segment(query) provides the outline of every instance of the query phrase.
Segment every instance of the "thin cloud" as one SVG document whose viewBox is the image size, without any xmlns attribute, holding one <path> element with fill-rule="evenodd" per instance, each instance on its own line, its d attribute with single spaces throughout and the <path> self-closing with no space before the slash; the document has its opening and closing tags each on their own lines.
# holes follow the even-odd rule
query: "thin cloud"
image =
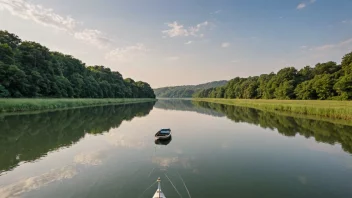
<svg viewBox="0 0 352 198">
<path fill-rule="evenodd" d="M 135 44 L 137 45 L 128 46 L 123 48 L 117 48 L 113 50 L 112 50 L 105 55 L 105 57 L 107 60 L 116 61 L 123 61 L 121 62 L 131 61 L 135 59 L 135 58 L 139 56 L 143 56 L 145 53 L 149 51 L 144 44 L 140 43 Z"/>
<path fill-rule="evenodd" d="M 300 3 L 297 7 L 297 9 L 302 9 L 306 7 L 306 4 L 304 3 Z"/>
<path fill-rule="evenodd" d="M 194 36 L 196 37 L 198 33 L 201 29 L 203 27 L 208 26 L 209 22 L 208 24 L 208 21 L 205 21 L 205 22 L 198 24 L 194 27 L 190 27 L 189 30 L 190 35 Z"/>
<path fill-rule="evenodd" d="M 70 179 L 74 177 L 78 174 L 77 168 L 73 166 L 67 166 L 59 169 L 54 169 L 41 175 L 32 177 L 25 179 L 20 180 L 12 184 L 5 186 L 0 186 L 0 197 L 4 198 L 13 197 L 21 197 L 24 193 L 39 189 L 50 184 L 58 181 L 62 181 Z"/>
<path fill-rule="evenodd" d="M 230 43 L 226 42 L 225 42 L 221 44 L 221 47 L 226 48 L 230 46 Z"/>
<path fill-rule="evenodd" d="M 310 4 L 312 4 L 316 2 L 316 0 L 310 0 L 307 2 L 303 2 L 297 5 L 296 9 L 300 10 L 306 7 Z"/>
<path fill-rule="evenodd" d="M 347 46 L 347 48 L 352 46 L 352 38 L 345 40 L 338 43 L 333 44 L 329 44 L 316 47 L 312 48 L 311 50 L 319 51 L 323 51 L 331 49 L 346 48 Z"/>
<path fill-rule="evenodd" d="M 170 37 L 185 36 L 189 36 L 188 30 L 185 29 L 183 25 L 179 25 L 177 21 L 176 21 L 172 23 L 167 23 L 168 27 L 170 27 L 170 29 L 162 31 L 163 34 L 165 34 Z"/>
<path fill-rule="evenodd" d="M 187 42 L 183 44 L 188 45 L 194 42 L 192 41 L 187 41 Z"/>
<path fill-rule="evenodd" d="M 219 14 L 223 11 L 221 10 L 216 10 L 216 11 L 209 13 L 212 14 Z"/>
<path fill-rule="evenodd" d="M 86 29 L 80 32 L 76 32 L 74 33 L 74 37 L 79 40 L 82 40 L 97 46 L 100 48 L 103 48 L 108 46 L 113 43 L 113 41 L 105 36 L 104 36 L 102 32 L 98 30 L 88 29 Z"/>
<path fill-rule="evenodd" d="M 202 37 L 200 36 L 205 34 L 198 34 L 202 28 L 209 25 L 209 22 L 207 21 L 200 23 L 195 26 L 187 27 L 189 28 L 184 27 L 184 25 L 180 24 L 176 21 L 172 22 L 174 23 L 166 23 L 166 25 L 170 28 L 166 30 L 161 31 L 163 32 L 161 33 L 165 35 L 164 36 L 172 38 L 173 37 L 189 37 L 187 36 Z"/>
<path fill-rule="evenodd" d="M 69 16 L 64 17 L 54 13 L 52 9 L 45 8 L 40 5 L 36 5 L 28 3 L 23 0 L 0 0 L 0 10 L 8 10 L 12 15 L 17 16 L 23 19 L 27 20 L 31 20 L 37 23 L 42 25 L 51 27 L 62 30 L 69 31 L 73 31 L 78 22 Z"/>
<path fill-rule="evenodd" d="M 82 29 L 78 27 L 79 22 L 69 16 L 62 16 L 54 12 L 54 9 L 46 8 L 41 5 L 37 5 L 29 3 L 23 0 L 0 0 L 0 10 L 7 10 L 13 15 L 21 18 L 27 20 L 33 21 L 43 26 L 50 27 L 67 32 L 75 38 L 86 42 L 94 45 L 100 48 L 106 47 L 114 42 L 100 31 L 92 29 Z"/>
<path fill-rule="evenodd" d="M 345 20 L 341 21 L 341 23 L 346 24 L 352 24 L 352 20 Z"/>
<path fill-rule="evenodd" d="M 79 154 L 74 157 L 74 162 L 75 164 L 88 165 L 95 166 L 100 165 L 103 163 L 103 159 L 107 157 L 105 153 L 100 150 L 101 151 L 95 151 L 87 153 L 83 153 Z"/>
</svg>

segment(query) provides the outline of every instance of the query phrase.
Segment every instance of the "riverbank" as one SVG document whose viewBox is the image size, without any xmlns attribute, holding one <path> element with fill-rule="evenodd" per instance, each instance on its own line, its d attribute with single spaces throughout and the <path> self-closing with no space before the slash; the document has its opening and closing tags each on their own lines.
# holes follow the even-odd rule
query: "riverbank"
<svg viewBox="0 0 352 198">
<path fill-rule="evenodd" d="M 200 101 L 216 103 L 220 104 L 240 106 L 248 107 L 266 111 L 279 112 L 286 112 L 304 115 L 316 116 L 334 119 L 352 120 L 352 101 L 335 101 L 307 100 L 264 100 L 260 99 L 256 100 L 252 99 L 225 99 L 203 98 L 193 98 L 192 100 L 196 101 Z"/>
<path fill-rule="evenodd" d="M 149 102 L 156 101 L 156 99 L 150 98 L 115 98 L 99 99 L 83 98 L 75 99 L 59 98 L 57 99 L 0 99 L 0 112 L 17 112 L 30 111 L 45 110 L 60 109 L 71 108 L 91 106 L 103 105 L 116 104 L 127 104 L 132 103 Z"/>
</svg>

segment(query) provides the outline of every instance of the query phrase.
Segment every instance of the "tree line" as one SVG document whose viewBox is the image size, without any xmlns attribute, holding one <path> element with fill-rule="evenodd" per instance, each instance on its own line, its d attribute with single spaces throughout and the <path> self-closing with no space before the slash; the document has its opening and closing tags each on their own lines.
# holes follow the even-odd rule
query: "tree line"
<svg viewBox="0 0 352 198">
<path fill-rule="evenodd" d="M 30 98 L 41 97 L 68 98 L 155 98 L 155 94 L 149 84 L 141 81 L 136 82 L 131 78 L 124 79 L 120 73 L 103 66 L 87 66 L 82 61 L 77 59 L 70 55 L 66 55 L 59 52 L 53 52 L 38 43 L 29 41 L 22 41 L 17 35 L 4 31 L 0 31 L 0 98 L 17 98 L 26 97 Z"/>
<path fill-rule="evenodd" d="M 210 82 L 202 84 L 196 85 L 173 86 L 169 87 L 165 87 L 154 89 L 154 93 L 155 93 L 157 97 L 162 98 L 191 98 L 193 94 L 200 90 L 218 87 L 220 86 L 224 86 L 227 82 L 226 80 L 221 80 L 223 81 L 218 81 Z"/>
<path fill-rule="evenodd" d="M 237 77 L 231 80 L 224 86 L 215 88 L 203 89 L 194 94 L 193 97 L 200 98 L 227 98 L 250 99 L 287 99 L 310 100 L 348 100 L 352 99 L 352 52 L 343 56 L 341 64 L 331 61 L 324 63 L 319 63 L 314 66 L 316 67 L 307 66 L 299 70 L 293 67 L 287 67 L 282 69 L 276 73 L 264 74 L 257 76 L 251 76 L 247 78 L 243 78 Z"/>
</svg>

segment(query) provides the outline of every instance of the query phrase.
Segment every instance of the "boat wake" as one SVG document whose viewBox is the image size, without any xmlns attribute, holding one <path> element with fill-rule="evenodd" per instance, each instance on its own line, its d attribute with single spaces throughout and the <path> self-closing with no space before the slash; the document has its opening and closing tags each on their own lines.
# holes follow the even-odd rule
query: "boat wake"
<svg viewBox="0 0 352 198">
<path fill-rule="evenodd" d="M 179 173 L 177 171 L 177 173 L 182 181 L 182 183 L 183 183 L 186 190 L 189 196 L 189 198 L 191 198 L 190 192 L 189 191 L 183 179 Z"/>
<path fill-rule="evenodd" d="M 166 177 L 170 182 L 172 186 L 173 186 L 175 190 L 181 198 L 182 198 L 182 196 L 174 185 L 170 179 L 167 175 L 168 174 L 164 173 Z"/>
<path fill-rule="evenodd" d="M 142 197 L 144 193 L 152 187 L 158 182 L 156 180 L 155 182 L 142 192 L 142 194 L 138 197 L 141 198 Z"/>
</svg>

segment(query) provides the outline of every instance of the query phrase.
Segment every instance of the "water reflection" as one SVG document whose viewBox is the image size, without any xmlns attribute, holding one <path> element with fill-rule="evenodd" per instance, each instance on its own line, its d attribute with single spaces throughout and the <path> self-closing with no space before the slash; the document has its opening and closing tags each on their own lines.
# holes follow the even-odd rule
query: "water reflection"
<svg viewBox="0 0 352 198">
<path fill-rule="evenodd" d="M 78 173 L 77 169 L 73 166 L 66 166 L 61 168 L 55 169 L 40 175 L 20 180 L 14 183 L 0 188 L 0 196 L 1 198 L 18 197 L 27 192 L 35 190 L 54 182 L 70 179 L 76 176 Z"/>
<path fill-rule="evenodd" d="M 139 104 L 134 104 L 110 106 L 106 106 L 83 108 L 33 114 L 21 115 L 0 115 L 0 173 L 4 171 L 8 171 L 22 162 L 31 161 L 35 160 L 46 154 L 50 151 L 56 150 L 61 147 L 67 147 L 75 143 L 87 134 L 100 134 L 113 128 L 117 128 L 124 120 L 129 121 L 136 117 L 142 117 L 149 114 L 153 107 L 154 103 L 141 103 Z M 93 160 L 88 156 L 79 156 L 75 161 L 85 163 L 100 163 Z"/>
<path fill-rule="evenodd" d="M 225 114 L 228 118 L 237 123 L 244 122 L 252 124 L 259 126 L 263 128 L 275 129 L 281 134 L 287 136 L 295 136 L 298 134 L 303 136 L 307 138 L 314 137 L 317 142 L 321 142 L 326 143 L 333 145 L 337 143 L 341 144 L 343 149 L 347 152 L 352 153 L 352 126 L 336 124 L 330 122 L 319 120 L 315 120 L 297 117 L 292 117 L 288 116 L 278 115 L 274 113 L 262 111 L 250 108 L 227 105 L 218 104 L 203 102 L 193 102 L 196 106 L 214 110 L 220 113 Z"/>
<path fill-rule="evenodd" d="M 171 136 L 170 139 L 163 140 L 161 139 L 157 139 L 153 142 L 157 145 L 167 145 L 171 142 L 172 138 Z"/>
<path fill-rule="evenodd" d="M 326 121 L 309 119 L 305 118 L 285 116 L 269 112 L 262 111 L 250 108 L 204 102 L 188 101 L 190 100 L 168 101 L 161 101 L 162 105 L 156 105 L 157 108 L 166 109 L 170 109 L 184 111 L 186 106 L 187 111 L 204 112 L 208 112 L 204 114 L 215 116 L 225 116 L 229 119 L 237 123 L 241 123 L 242 122 L 256 125 L 266 129 L 276 130 L 281 134 L 287 136 L 292 136 L 301 135 L 307 138 L 314 137 L 317 142 L 327 143 L 333 145 L 337 143 L 342 145 L 343 150 L 349 153 L 352 153 L 352 126 L 331 123 Z"/>
<path fill-rule="evenodd" d="M 335 125 L 321 121 L 280 116 L 251 109 L 205 103 L 194 103 L 185 100 L 159 101 L 162 105 L 155 104 L 158 108 L 149 113 L 153 104 L 139 104 L 102 108 L 81 109 L 58 112 L 27 116 L 4 116 L 1 123 L 11 123 L 13 127 L 5 129 L 13 131 L 1 133 L 0 141 L 7 144 L 9 153 L 1 152 L 0 164 L 10 160 L 23 160 L 23 156 L 33 156 L 29 160 L 41 159 L 30 163 L 26 163 L 0 176 L 0 198 L 19 197 L 151 197 L 155 190 L 155 186 L 145 191 L 160 176 L 163 182 L 163 189 L 168 197 L 179 197 L 165 176 L 166 173 L 178 189 L 183 197 L 190 197 L 184 186 L 184 180 L 192 196 L 205 198 L 216 197 L 231 197 L 235 195 L 241 197 L 351 197 L 351 170 L 352 158 L 342 151 L 340 145 L 330 146 L 335 143 L 347 144 L 349 141 L 342 139 L 339 129 L 344 129 L 346 133 L 351 127 Z M 160 129 L 161 125 L 169 127 L 175 132 L 172 140 L 163 142 L 153 140 L 155 131 Z M 326 128 L 324 134 L 332 139 L 323 143 L 316 143 L 313 139 L 307 139 L 297 134 L 318 138 L 322 128 Z M 121 124 L 122 120 L 130 120 L 136 116 L 142 116 L 148 114 L 144 118 Z M 290 136 L 298 135 L 294 138 L 286 138 L 279 134 Z M 217 117 L 199 115 L 200 112 Z M 52 146 L 44 146 L 51 140 Z M 312 130 L 312 135 L 303 130 Z M 58 148 L 56 152 L 45 153 Z M 15 127 L 23 131 L 14 131 Z M 18 137 L 18 141 L 9 141 Z M 1 125 L 1 132 L 6 128 Z M 307 128 L 301 123 L 307 123 Z M 7 147 L 1 144 L 1 149 Z M 185 112 L 186 110 L 199 113 Z M 160 107 L 168 109 L 162 111 Z M 18 145 L 12 147 L 12 143 Z M 26 135 L 27 130 L 31 133 Z"/>
<path fill-rule="evenodd" d="M 202 114 L 209 115 L 217 117 L 224 117 L 224 114 L 220 112 L 218 112 L 212 109 L 208 108 L 203 108 L 192 104 L 191 100 L 175 99 L 159 99 L 157 103 L 155 105 L 156 108 L 167 110 L 187 111 L 192 112 L 196 112 Z"/>
</svg>

